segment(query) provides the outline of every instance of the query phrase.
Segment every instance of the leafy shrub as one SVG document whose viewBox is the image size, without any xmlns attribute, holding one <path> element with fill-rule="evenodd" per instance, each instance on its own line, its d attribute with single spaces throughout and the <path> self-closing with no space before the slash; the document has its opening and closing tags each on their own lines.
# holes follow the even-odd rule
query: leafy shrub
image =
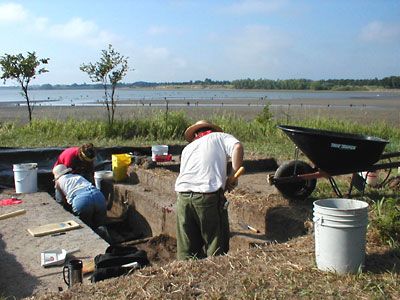
<svg viewBox="0 0 400 300">
<path fill-rule="evenodd" d="M 257 116 L 255 120 L 260 123 L 263 124 L 269 123 L 272 119 L 273 115 L 270 110 L 269 104 L 268 104 L 264 106 L 262 113 Z"/>
</svg>

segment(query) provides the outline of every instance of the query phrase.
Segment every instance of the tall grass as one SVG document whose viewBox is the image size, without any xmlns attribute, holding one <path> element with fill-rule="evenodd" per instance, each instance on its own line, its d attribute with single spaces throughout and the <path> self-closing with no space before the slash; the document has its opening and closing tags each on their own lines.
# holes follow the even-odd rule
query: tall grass
<svg viewBox="0 0 400 300">
<path fill-rule="evenodd" d="M 166 113 L 161 112 L 148 116 L 141 116 L 126 120 L 118 120 L 111 126 L 104 120 L 78 120 L 70 118 L 66 120 L 52 119 L 34 120 L 31 124 L 5 123 L 0 123 L 0 147 L 42 147 L 76 145 L 89 140 L 99 146 L 123 145 L 149 145 L 153 143 L 179 143 L 184 144 L 183 134 L 186 128 L 197 120 L 189 119 L 182 111 Z M 225 131 L 233 134 L 245 144 L 246 151 L 281 158 L 288 158 L 293 154 L 294 146 L 282 131 L 276 128 L 277 124 L 287 124 L 282 120 L 274 120 L 267 107 L 254 119 L 249 121 L 236 115 L 228 114 L 222 114 L 210 116 L 209 120 L 221 126 Z M 363 125 L 353 122 L 327 118 L 308 118 L 308 119 L 291 122 L 291 125 L 376 136 L 389 140 L 390 144 L 386 147 L 386 151 L 397 151 L 400 147 L 400 130 L 381 122 Z"/>
<path fill-rule="evenodd" d="M 183 132 L 190 123 L 181 112 L 169 114 L 167 119 L 164 114 L 156 114 L 150 118 L 146 117 L 131 120 L 117 121 L 111 127 L 105 120 L 76 120 L 71 118 L 66 120 L 47 119 L 35 120 L 30 124 L 0 123 L 0 138 L 2 147 L 36 147 L 63 146 L 79 144 L 86 141 L 90 141 L 99 146 L 120 145 L 132 145 L 132 143 L 138 141 L 145 144 L 154 141 L 162 141 L 177 140 L 181 139 Z"/>
</svg>

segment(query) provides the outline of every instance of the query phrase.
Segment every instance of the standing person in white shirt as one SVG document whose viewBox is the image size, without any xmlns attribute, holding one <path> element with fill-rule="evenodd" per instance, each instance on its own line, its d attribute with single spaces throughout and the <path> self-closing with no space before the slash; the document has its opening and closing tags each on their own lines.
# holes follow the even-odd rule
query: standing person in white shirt
<svg viewBox="0 0 400 300">
<path fill-rule="evenodd" d="M 177 196 L 176 212 L 177 216 L 177 259 L 202 258 L 208 256 L 226 254 L 229 249 L 229 227 L 228 214 L 224 192 L 233 190 L 238 185 L 238 179 L 232 175 L 243 165 L 244 150 L 240 141 L 230 134 L 224 133 L 220 127 L 202 119 L 186 129 L 184 136 L 189 143 L 183 150 L 181 157 L 180 173 L 175 184 L 175 189 Z M 227 174 L 227 166 L 229 157 L 232 162 L 232 169 L 230 175 Z"/>
</svg>

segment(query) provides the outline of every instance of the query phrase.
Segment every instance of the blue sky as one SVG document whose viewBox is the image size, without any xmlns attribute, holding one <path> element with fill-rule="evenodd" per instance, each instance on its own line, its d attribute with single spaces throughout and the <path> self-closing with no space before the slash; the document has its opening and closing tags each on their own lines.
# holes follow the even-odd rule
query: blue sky
<svg viewBox="0 0 400 300">
<path fill-rule="evenodd" d="M 400 76 L 400 0 L 239 0 L 235 1 L 219 0 L 158 0 L 135 1 L 123 0 L 102 1 L 81 0 L 57 1 L 53 0 L 7 1 L 0 0 L 0 55 L 24 53 L 34 50 L 39 57 L 49 57 L 48 73 L 38 76 L 31 84 L 65 84 L 90 82 L 89 77 L 78 68 L 83 63 L 95 62 L 100 59 L 101 50 L 112 44 L 115 50 L 128 57 L 131 70 L 122 81 L 127 82 L 141 81 L 164 82 L 212 79 L 217 80 L 229 80 L 249 78 L 282 79 L 304 78 L 313 80 L 324 79 L 358 79 L 381 78 L 392 75 Z"/>
</svg>

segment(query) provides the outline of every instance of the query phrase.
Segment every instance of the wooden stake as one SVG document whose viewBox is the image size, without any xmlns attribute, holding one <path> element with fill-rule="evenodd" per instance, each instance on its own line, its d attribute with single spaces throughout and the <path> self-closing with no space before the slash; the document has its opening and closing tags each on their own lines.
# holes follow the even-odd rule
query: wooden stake
<svg viewBox="0 0 400 300">
<path fill-rule="evenodd" d="M 20 209 L 22 210 L 19 210 L 12 212 L 0 215 L 0 220 L 6 219 L 12 217 L 19 215 L 25 214 L 26 212 L 26 210 L 24 209 Z"/>
</svg>

